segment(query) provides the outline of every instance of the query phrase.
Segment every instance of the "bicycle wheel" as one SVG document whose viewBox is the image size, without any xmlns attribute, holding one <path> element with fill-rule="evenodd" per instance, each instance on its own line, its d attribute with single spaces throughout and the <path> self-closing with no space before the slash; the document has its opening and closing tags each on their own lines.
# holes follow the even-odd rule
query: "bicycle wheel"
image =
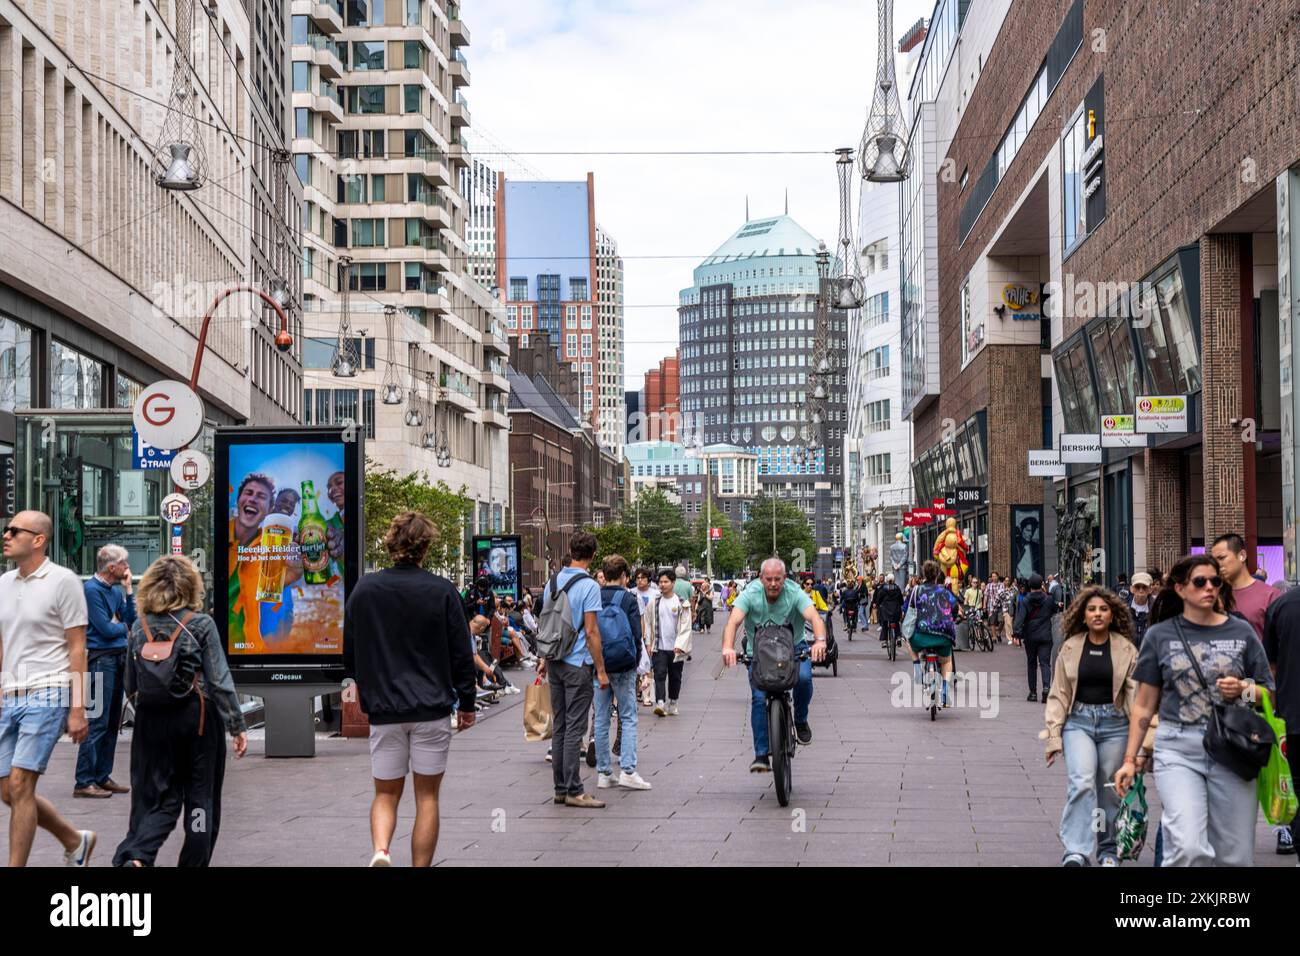
<svg viewBox="0 0 1300 956">
<path fill-rule="evenodd" d="M 778 804 L 783 807 L 788 805 L 791 785 L 790 770 L 790 732 L 788 712 L 783 698 L 768 697 L 767 708 L 770 754 Z"/>
<path fill-rule="evenodd" d="M 887 637 L 887 650 L 888 658 L 891 663 L 896 661 L 897 657 L 897 652 L 898 638 L 892 626 L 886 629 Z"/>
<path fill-rule="evenodd" d="M 938 673 L 933 662 L 927 660 L 926 669 L 926 681 L 930 713 L 930 718 L 933 722 L 937 717 L 939 698 Z"/>
</svg>

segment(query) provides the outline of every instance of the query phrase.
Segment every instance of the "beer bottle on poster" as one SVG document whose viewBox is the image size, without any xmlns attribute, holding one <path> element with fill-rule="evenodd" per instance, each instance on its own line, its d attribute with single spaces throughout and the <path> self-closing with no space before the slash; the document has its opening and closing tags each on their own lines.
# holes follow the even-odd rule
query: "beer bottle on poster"
<svg viewBox="0 0 1300 956">
<path fill-rule="evenodd" d="M 313 481 L 306 480 L 301 483 L 302 493 L 301 518 L 299 522 L 299 544 L 305 585 L 317 585 L 327 583 L 330 577 L 329 571 L 330 557 L 328 546 L 327 525 L 320 513 Z"/>
</svg>

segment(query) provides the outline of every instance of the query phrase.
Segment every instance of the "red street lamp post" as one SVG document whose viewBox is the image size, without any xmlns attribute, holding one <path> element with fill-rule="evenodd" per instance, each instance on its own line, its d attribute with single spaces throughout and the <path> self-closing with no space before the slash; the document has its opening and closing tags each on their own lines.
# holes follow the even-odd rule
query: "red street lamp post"
<svg viewBox="0 0 1300 956">
<path fill-rule="evenodd" d="M 261 298 L 275 310 L 279 320 L 279 330 L 275 337 L 275 346 L 282 352 L 288 352 L 293 346 L 293 336 L 288 330 L 288 321 L 287 316 L 280 304 L 270 295 L 257 287 L 249 285 L 236 285 L 223 291 L 215 297 L 203 318 L 198 338 L 198 346 L 189 384 L 190 388 L 197 391 L 201 367 L 205 349 L 206 338 L 211 320 L 218 306 L 231 295 L 237 292 L 249 292 Z"/>
</svg>

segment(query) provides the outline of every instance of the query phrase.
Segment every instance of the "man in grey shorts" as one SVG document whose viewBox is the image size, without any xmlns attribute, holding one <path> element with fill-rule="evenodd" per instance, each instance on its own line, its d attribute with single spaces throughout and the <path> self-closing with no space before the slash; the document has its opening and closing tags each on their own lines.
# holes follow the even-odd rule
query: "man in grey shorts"
<svg viewBox="0 0 1300 956">
<path fill-rule="evenodd" d="M 433 523 L 416 512 L 397 515 L 384 541 L 394 566 L 360 578 L 346 604 L 344 635 L 345 701 L 358 700 L 369 717 L 371 761 L 375 792 L 370 814 L 373 851 L 370 866 L 391 867 L 390 844 L 396 827 L 398 807 L 408 772 L 414 774 L 416 817 L 412 835 L 412 864 L 430 867 L 436 850 L 439 823 L 438 796 L 452 736 L 451 715 L 454 703 L 459 707 L 458 730 L 467 730 L 475 721 L 475 681 L 471 638 L 460 598 L 451 582 L 423 570 L 422 564 L 435 534 Z"/>
</svg>

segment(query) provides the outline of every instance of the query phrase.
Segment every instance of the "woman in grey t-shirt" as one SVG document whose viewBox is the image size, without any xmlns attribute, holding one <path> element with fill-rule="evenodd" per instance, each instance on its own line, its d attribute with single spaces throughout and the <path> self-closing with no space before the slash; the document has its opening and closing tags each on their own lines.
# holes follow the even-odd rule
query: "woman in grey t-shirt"
<svg viewBox="0 0 1300 956">
<path fill-rule="evenodd" d="M 1119 792 L 1124 795 L 1138 770 L 1136 753 L 1154 714 L 1160 712 L 1153 760 L 1163 806 L 1164 866 L 1248 865 L 1252 864 L 1257 806 L 1254 781 L 1244 780 L 1204 751 L 1204 738 L 1213 703 L 1224 702 L 1250 707 L 1254 682 L 1272 688 L 1272 679 L 1263 647 L 1250 624 L 1229 614 L 1232 608 L 1231 590 L 1220 578 L 1217 563 L 1207 555 L 1193 555 L 1182 558 L 1170 571 L 1168 581 L 1179 598 L 1161 606 L 1173 614 L 1149 626 L 1133 676 L 1139 686 L 1132 713 L 1124 763 L 1114 778 Z M 1207 685 L 1203 687 L 1188 652 L 1193 654 Z"/>
</svg>

